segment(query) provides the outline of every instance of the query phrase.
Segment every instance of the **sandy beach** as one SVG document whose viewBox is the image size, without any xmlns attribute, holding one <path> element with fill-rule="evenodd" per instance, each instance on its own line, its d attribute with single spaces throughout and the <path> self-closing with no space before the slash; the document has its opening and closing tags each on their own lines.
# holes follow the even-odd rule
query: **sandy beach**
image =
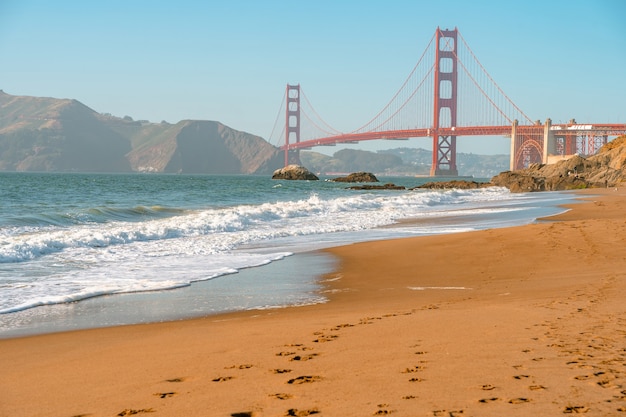
<svg viewBox="0 0 626 417">
<path fill-rule="evenodd" d="M 237 313 L 166 323 L 88 330 L 0 340 L 0 417 L 153 416 L 365 416 L 390 414 L 396 416 L 552 416 L 571 414 L 626 417 L 626 189 L 596 189 L 578 192 L 583 201 L 562 215 L 527 226 L 455 234 L 363 243 L 329 249 L 341 261 L 338 270 L 322 279 L 328 303 L 304 307 Z"/>
</svg>

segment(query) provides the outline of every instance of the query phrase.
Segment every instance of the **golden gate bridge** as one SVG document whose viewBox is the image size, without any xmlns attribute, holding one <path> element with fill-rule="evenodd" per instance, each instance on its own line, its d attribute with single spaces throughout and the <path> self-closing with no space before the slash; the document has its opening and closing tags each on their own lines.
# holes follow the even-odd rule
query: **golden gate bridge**
<svg viewBox="0 0 626 417">
<path fill-rule="evenodd" d="M 284 164 L 299 163 L 299 151 L 319 146 L 354 143 L 371 140 L 405 140 L 411 138 L 432 138 L 433 149 L 430 175 L 435 176 L 458 176 L 456 161 L 456 141 L 458 136 L 497 136 L 510 137 L 510 170 L 521 169 L 535 163 L 544 163 L 573 154 L 592 155 L 612 137 L 626 134 L 626 124 L 577 123 L 574 119 L 565 124 L 553 124 L 549 118 L 543 122 L 531 120 L 500 88 L 478 60 L 457 28 L 450 30 L 437 28 L 422 55 L 400 88 L 386 105 L 366 123 L 351 132 L 341 132 L 324 121 L 310 103 L 300 85 L 287 84 L 281 109 L 269 141 L 278 145 L 284 152 Z M 286 119 L 281 132 L 277 127 L 282 114 Z"/>
</svg>

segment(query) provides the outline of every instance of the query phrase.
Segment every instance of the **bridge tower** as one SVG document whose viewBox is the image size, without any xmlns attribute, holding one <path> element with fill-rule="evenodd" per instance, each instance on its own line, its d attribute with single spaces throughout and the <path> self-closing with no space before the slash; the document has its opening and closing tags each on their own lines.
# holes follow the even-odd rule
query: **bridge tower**
<svg viewBox="0 0 626 417">
<path fill-rule="evenodd" d="M 285 144 L 284 165 L 287 166 L 290 162 L 293 163 L 299 164 L 300 162 L 298 149 L 289 151 L 289 143 L 300 143 L 300 84 L 294 85 L 287 84 L 286 89 L 286 115 L 285 138 Z M 290 141 L 293 135 L 294 141 Z"/>
<path fill-rule="evenodd" d="M 458 30 L 441 30 L 437 27 L 436 38 L 436 48 L 434 82 L 434 105 L 432 137 L 433 141 L 433 155 L 430 176 L 459 176 L 456 164 L 456 135 L 439 135 L 439 127 L 455 127 L 457 112 L 457 81 L 458 77 L 457 66 L 457 38 Z"/>
</svg>

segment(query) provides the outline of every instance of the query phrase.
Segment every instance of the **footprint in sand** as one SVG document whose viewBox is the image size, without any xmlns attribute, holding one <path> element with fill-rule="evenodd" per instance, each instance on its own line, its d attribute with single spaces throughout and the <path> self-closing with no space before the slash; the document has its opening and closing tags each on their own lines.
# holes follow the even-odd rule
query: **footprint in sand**
<svg viewBox="0 0 626 417">
<path fill-rule="evenodd" d="M 455 410 L 451 411 L 443 410 L 436 410 L 432 412 L 435 417 L 459 417 L 463 416 L 464 411 L 462 410 Z"/>
<path fill-rule="evenodd" d="M 313 340 L 314 343 L 320 343 L 329 342 L 334 340 L 339 337 L 336 335 L 322 335 L 317 338 L 318 339 Z"/>
<path fill-rule="evenodd" d="M 297 353 L 295 352 L 288 351 L 284 351 L 276 354 L 276 356 L 289 356 L 294 355 Z"/>
<path fill-rule="evenodd" d="M 352 324 L 344 323 L 346 324 L 341 324 L 334 326 L 336 327 L 331 328 L 331 330 L 336 331 L 341 330 L 339 329 L 350 327 L 354 327 L 354 325 Z"/>
<path fill-rule="evenodd" d="M 567 406 L 563 411 L 563 413 L 569 414 L 580 413 L 587 413 L 589 410 L 589 408 L 584 406 Z"/>
<path fill-rule="evenodd" d="M 489 390 L 494 390 L 496 387 L 490 384 L 485 384 L 481 386 L 481 389 L 484 390 L 488 391 Z"/>
<path fill-rule="evenodd" d="M 494 402 L 500 400 L 500 399 L 496 397 L 491 397 L 493 398 L 488 398 L 480 399 L 479 402 L 482 403 L 489 403 Z"/>
<path fill-rule="evenodd" d="M 229 416 L 234 417 L 253 417 L 253 412 L 235 412 L 237 413 L 233 413 Z"/>
<path fill-rule="evenodd" d="M 224 367 L 224 369 L 249 369 L 253 367 L 255 365 L 247 364 L 243 364 L 241 365 L 233 365 L 228 367 Z"/>
<path fill-rule="evenodd" d="M 530 377 L 529 375 L 515 375 L 517 376 L 513 376 L 513 378 L 519 380 L 526 379 Z"/>
<path fill-rule="evenodd" d="M 173 396 L 177 394 L 176 392 L 167 392 L 163 393 L 156 393 L 153 395 L 158 396 L 161 398 L 168 398 Z"/>
<path fill-rule="evenodd" d="M 294 409 L 290 409 L 286 412 L 285 416 L 305 417 L 311 415 L 320 413 L 321 412 L 317 409 L 303 410 Z"/>
<path fill-rule="evenodd" d="M 413 373 L 422 371 L 426 368 L 418 365 L 411 368 L 407 368 L 401 373 Z"/>
<path fill-rule="evenodd" d="M 270 397 L 271 397 L 282 400 L 286 400 L 292 398 L 293 398 L 293 396 L 292 394 L 284 393 L 277 393 L 275 394 L 271 394 Z"/>
<path fill-rule="evenodd" d="M 174 378 L 165 380 L 165 382 L 174 383 L 178 383 L 182 382 L 187 378 L 181 377 L 177 378 Z"/>
<path fill-rule="evenodd" d="M 518 397 L 520 398 L 515 398 L 508 401 L 508 403 L 513 404 L 519 404 L 531 402 L 529 401 L 531 400 L 523 397 Z"/>
<path fill-rule="evenodd" d="M 271 371 L 276 374 L 280 374 L 292 372 L 292 370 L 290 369 L 275 369 Z"/>
<path fill-rule="evenodd" d="M 155 412 L 155 410 L 151 408 L 147 409 L 126 409 L 121 412 L 117 414 L 117 416 L 122 417 L 139 414 L 142 413 L 151 413 Z"/>
<path fill-rule="evenodd" d="M 231 376 L 227 376 L 225 377 L 218 377 L 213 379 L 212 381 L 215 382 L 224 382 L 235 378 Z"/>
<path fill-rule="evenodd" d="M 319 381 L 322 379 L 320 376 L 299 376 L 299 377 L 291 379 L 286 383 L 291 384 L 297 384 L 310 383 L 314 382 Z"/>
<path fill-rule="evenodd" d="M 320 354 L 314 353 L 313 354 L 305 355 L 297 355 L 290 359 L 290 361 L 306 361 L 312 359 Z"/>
</svg>

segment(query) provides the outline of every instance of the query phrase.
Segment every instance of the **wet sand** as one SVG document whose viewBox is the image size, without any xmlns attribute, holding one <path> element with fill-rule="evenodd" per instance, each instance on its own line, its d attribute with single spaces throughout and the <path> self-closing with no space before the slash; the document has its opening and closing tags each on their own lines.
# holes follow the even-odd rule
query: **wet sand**
<svg viewBox="0 0 626 417">
<path fill-rule="evenodd" d="M 395 416 L 547 416 L 584 413 L 588 416 L 626 416 L 626 192 L 603 189 L 579 192 L 588 202 L 574 205 L 573 210 L 546 221 L 522 227 L 354 244 L 328 250 L 340 258 L 339 269 L 323 279 L 328 303 L 313 306 L 231 314 L 166 323 L 117 327 L 0 340 L 0 417 L 8 416 L 273 416 L 361 416 L 391 414 Z"/>
</svg>

